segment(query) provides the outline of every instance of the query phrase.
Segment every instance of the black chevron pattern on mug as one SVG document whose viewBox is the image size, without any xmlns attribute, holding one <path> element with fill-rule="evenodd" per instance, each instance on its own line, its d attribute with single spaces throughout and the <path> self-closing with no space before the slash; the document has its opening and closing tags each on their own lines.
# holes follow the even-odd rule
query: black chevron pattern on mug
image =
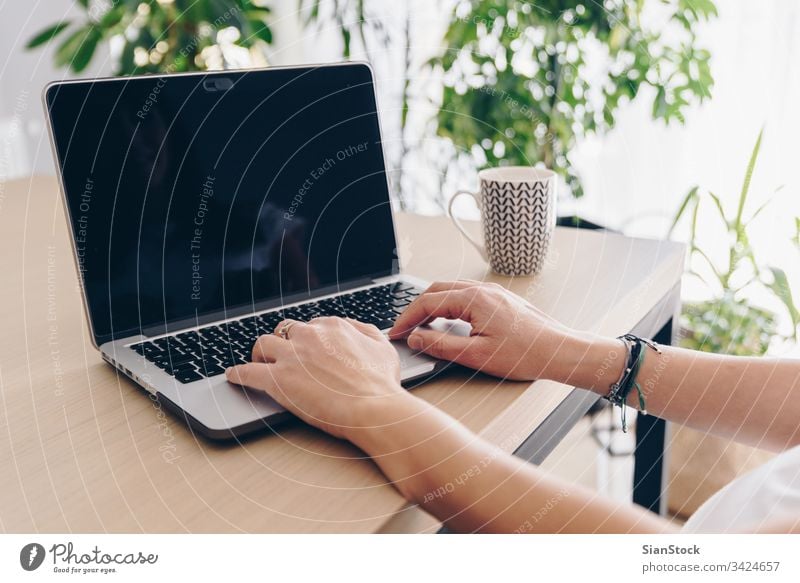
<svg viewBox="0 0 800 583">
<path fill-rule="evenodd" d="M 542 267 L 549 248 L 555 224 L 555 196 L 554 179 L 546 180 L 527 182 L 503 182 L 484 180 L 482 184 L 482 209 L 485 245 L 492 269 L 500 274 L 514 276 L 537 274 Z"/>
</svg>

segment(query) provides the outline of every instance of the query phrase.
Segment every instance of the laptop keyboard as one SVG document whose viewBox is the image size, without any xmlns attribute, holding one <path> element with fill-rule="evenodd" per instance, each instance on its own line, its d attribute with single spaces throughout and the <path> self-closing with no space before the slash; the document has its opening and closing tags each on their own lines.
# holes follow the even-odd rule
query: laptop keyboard
<svg viewBox="0 0 800 583">
<path fill-rule="evenodd" d="M 136 344 L 129 347 L 184 384 L 222 374 L 227 367 L 251 361 L 252 346 L 260 335 L 273 333 L 276 326 L 284 319 L 307 321 L 317 317 L 328 316 L 348 317 L 373 325 L 382 330 L 392 326 L 396 318 L 422 290 L 403 282 L 394 282 L 341 295 L 253 316 L 248 316 L 220 324 Z"/>
</svg>

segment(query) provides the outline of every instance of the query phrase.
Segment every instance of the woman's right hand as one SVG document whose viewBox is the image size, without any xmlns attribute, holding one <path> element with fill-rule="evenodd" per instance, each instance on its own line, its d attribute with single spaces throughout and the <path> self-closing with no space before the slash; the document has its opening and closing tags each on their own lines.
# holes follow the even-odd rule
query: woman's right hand
<svg viewBox="0 0 800 583">
<path fill-rule="evenodd" d="M 391 339 L 406 338 L 410 347 L 441 359 L 453 361 L 495 376 L 518 380 L 532 380 L 544 378 L 567 382 L 594 344 L 593 338 L 565 326 L 513 293 L 496 284 L 470 281 L 435 282 L 399 315 L 389 334 Z M 471 336 L 465 337 L 439 331 L 423 326 L 439 317 L 464 320 L 472 325 Z"/>
</svg>

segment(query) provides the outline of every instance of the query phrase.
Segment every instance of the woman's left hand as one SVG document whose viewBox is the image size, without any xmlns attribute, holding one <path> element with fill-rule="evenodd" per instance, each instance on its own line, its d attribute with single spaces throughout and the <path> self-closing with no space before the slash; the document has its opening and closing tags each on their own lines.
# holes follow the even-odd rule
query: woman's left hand
<svg viewBox="0 0 800 583">
<path fill-rule="evenodd" d="M 399 399 L 412 398 L 400 385 L 400 371 L 398 354 L 389 341 L 376 327 L 352 320 L 339 318 L 317 318 L 309 322 L 284 321 L 275 330 L 280 330 L 288 323 L 287 339 L 274 334 L 260 336 L 253 347 L 252 362 L 228 368 L 225 375 L 230 382 L 265 391 L 280 404 L 306 422 L 338 437 L 349 439 L 352 431 L 365 428 L 370 422 L 370 415 L 364 413 L 386 404 L 390 406 Z"/>
</svg>

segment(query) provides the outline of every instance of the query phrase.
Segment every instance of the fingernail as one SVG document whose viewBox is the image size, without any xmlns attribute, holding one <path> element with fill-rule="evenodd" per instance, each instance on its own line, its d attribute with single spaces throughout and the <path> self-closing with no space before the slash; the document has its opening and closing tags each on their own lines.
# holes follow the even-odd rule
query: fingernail
<svg viewBox="0 0 800 583">
<path fill-rule="evenodd" d="M 408 344 L 410 348 L 417 350 L 422 348 L 423 342 L 421 336 L 418 334 L 411 334 L 408 339 Z"/>
<path fill-rule="evenodd" d="M 226 376 L 230 376 L 233 372 L 233 367 L 229 367 L 225 369 L 225 374 Z"/>
</svg>

